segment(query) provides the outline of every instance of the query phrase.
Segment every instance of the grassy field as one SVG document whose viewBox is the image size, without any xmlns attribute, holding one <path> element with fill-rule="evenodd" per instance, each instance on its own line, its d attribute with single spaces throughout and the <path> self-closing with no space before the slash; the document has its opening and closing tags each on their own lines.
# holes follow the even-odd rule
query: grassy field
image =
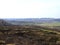
<svg viewBox="0 0 60 45">
<path fill-rule="evenodd" d="M 60 26 L 60 22 L 55 22 L 51 23 L 38 23 L 35 25 L 41 26 L 52 27 L 56 26 Z"/>
</svg>

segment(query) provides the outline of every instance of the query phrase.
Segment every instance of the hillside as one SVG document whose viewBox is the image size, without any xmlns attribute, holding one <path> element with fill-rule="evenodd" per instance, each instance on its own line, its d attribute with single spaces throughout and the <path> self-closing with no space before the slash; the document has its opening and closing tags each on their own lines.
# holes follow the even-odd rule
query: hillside
<svg viewBox="0 0 60 45">
<path fill-rule="evenodd" d="M 56 30 L 57 31 L 54 30 L 42 28 L 38 26 L 11 26 L 5 27 L 7 26 L 3 27 L 0 27 L 1 28 L 3 29 L 1 30 L 0 31 L 0 44 L 3 45 L 60 45 L 60 32 Z M 5 28 L 5 29 L 4 30 L 4 28 Z M 8 30 L 5 30 L 6 29 Z"/>
<path fill-rule="evenodd" d="M 47 18 L 43 18 L 39 19 L 37 18 L 35 19 L 0 19 L 0 44 L 3 45 L 60 45 L 60 24 L 59 26 L 60 22 L 60 19 L 53 19 Z M 51 28 L 52 26 L 53 28 Z M 14 25 L 11 25 L 12 24 Z M 49 25 L 50 25 L 50 26 L 49 27 Z M 55 27 L 53 27 L 53 26 L 54 26 Z"/>
<path fill-rule="evenodd" d="M 13 25 L 9 23 L 2 19 L 0 19 L 0 26 L 10 26 Z"/>
</svg>

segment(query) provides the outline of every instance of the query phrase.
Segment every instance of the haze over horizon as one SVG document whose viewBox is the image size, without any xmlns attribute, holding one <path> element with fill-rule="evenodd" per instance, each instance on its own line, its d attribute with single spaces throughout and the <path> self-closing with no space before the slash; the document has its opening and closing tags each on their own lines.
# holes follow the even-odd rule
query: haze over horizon
<svg viewBox="0 0 60 45">
<path fill-rule="evenodd" d="M 0 0 L 0 18 L 60 18 L 60 0 Z"/>
</svg>

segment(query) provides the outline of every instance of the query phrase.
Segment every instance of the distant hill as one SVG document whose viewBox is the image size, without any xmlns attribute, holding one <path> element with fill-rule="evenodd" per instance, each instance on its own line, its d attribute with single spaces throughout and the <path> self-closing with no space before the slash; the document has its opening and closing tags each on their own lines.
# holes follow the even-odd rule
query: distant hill
<svg viewBox="0 0 60 45">
<path fill-rule="evenodd" d="M 0 19 L 0 26 L 10 26 L 13 25 L 9 23 L 2 19 Z"/>
<path fill-rule="evenodd" d="M 56 19 L 54 20 L 60 22 L 60 19 Z"/>
<path fill-rule="evenodd" d="M 27 24 L 32 25 L 37 24 L 40 23 L 38 24 L 45 23 L 51 23 L 60 22 L 60 19 L 50 18 L 27 18 L 19 19 L 21 18 L 15 19 L 17 18 L 13 19 L 15 18 L 11 19 L 3 19 L 10 23 L 16 25 L 29 25 Z"/>
</svg>

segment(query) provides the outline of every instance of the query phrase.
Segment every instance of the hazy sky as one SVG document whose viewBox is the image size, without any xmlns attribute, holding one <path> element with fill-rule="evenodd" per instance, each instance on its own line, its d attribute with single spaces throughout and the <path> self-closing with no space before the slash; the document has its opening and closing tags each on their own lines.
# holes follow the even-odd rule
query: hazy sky
<svg viewBox="0 0 60 45">
<path fill-rule="evenodd" d="M 50 18 L 60 18 L 60 0 L 0 0 L 0 18 L 45 18 L 43 17 Z"/>
</svg>

